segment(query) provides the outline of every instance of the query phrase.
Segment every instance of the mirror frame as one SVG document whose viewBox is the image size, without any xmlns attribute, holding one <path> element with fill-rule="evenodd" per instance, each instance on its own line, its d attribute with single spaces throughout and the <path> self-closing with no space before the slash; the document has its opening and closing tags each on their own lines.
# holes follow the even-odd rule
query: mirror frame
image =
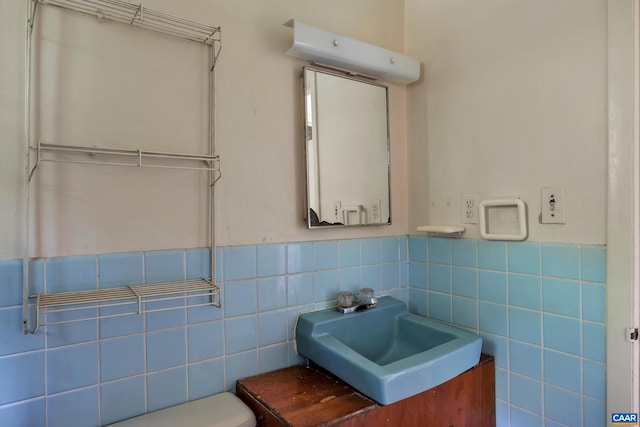
<svg viewBox="0 0 640 427">
<path fill-rule="evenodd" d="M 301 79 L 303 111 L 303 121 L 304 148 L 305 182 L 304 217 L 308 229 L 349 228 L 353 227 L 376 226 L 392 225 L 391 173 L 391 157 L 390 134 L 389 103 L 389 86 L 372 80 L 355 76 L 346 71 L 342 73 L 337 71 L 320 67 L 304 66 Z M 312 224 L 310 212 L 311 208 L 310 203 L 310 178 L 309 156 L 308 154 L 310 141 L 312 140 L 312 133 L 307 124 L 307 117 L 312 113 L 309 109 L 309 103 L 307 102 L 306 75 L 307 71 L 317 72 L 361 83 L 379 87 L 385 90 L 386 148 L 387 191 L 388 209 L 389 214 L 387 222 L 378 222 L 362 224 Z"/>
</svg>

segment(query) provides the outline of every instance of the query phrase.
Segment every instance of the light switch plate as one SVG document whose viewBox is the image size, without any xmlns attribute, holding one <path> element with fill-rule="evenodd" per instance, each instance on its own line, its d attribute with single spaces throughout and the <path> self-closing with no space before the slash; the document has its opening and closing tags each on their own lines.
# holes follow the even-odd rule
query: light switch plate
<svg viewBox="0 0 640 427">
<path fill-rule="evenodd" d="M 566 204 L 564 187 L 546 187 L 541 189 L 541 223 L 546 224 L 562 224 L 566 223 L 565 212 L 565 208 Z"/>
</svg>

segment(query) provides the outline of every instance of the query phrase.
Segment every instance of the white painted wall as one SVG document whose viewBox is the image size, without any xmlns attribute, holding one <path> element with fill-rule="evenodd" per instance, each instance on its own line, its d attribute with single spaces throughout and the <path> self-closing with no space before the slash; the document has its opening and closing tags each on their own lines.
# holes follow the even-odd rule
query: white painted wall
<svg viewBox="0 0 640 427">
<path fill-rule="evenodd" d="M 232 245 L 405 234 L 408 228 L 406 158 L 406 90 L 401 86 L 390 87 L 392 159 L 393 226 L 343 230 L 307 230 L 302 219 L 303 169 L 302 95 L 299 80 L 304 62 L 282 55 L 291 43 L 291 30 L 281 25 L 291 17 L 399 52 L 404 48 L 404 9 L 402 0 L 314 1 L 310 0 L 236 1 L 231 0 L 195 1 L 147 0 L 145 6 L 190 19 L 221 26 L 224 46 L 217 68 L 217 141 L 224 176 L 217 186 L 217 245 Z M 115 24 L 97 24 L 94 19 L 49 11 L 40 15 L 44 38 L 38 45 L 44 62 L 36 75 L 38 99 L 34 134 L 46 142 L 89 145 L 132 146 L 182 152 L 198 152 L 206 140 L 206 78 L 203 51 L 195 45 L 146 35 Z M 73 165 L 65 166 L 46 164 L 37 173 L 37 190 L 33 193 L 32 256 L 50 256 L 134 250 L 206 246 L 208 233 L 206 201 L 200 176 L 189 173 Z M 0 259 L 21 256 L 24 36 L 26 2 L 14 1 L 0 4 L 2 78 L 0 84 Z M 99 84 L 91 79 L 101 76 Z"/>
<path fill-rule="evenodd" d="M 606 0 L 487 0 L 480 2 L 457 0 L 406 0 L 407 53 L 424 62 L 424 79 L 408 88 L 408 110 L 410 229 L 427 224 L 460 224 L 460 193 L 479 193 L 480 200 L 505 196 L 519 196 L 528 204 L 529 239 L 539 241 L 605 243 L 607 118 L 606 83 Z M 540 187 L 563 186 L 566 191 L 566 225 L 540 225 L 537 220 L 540 209 Z M 464 236 L 479 237 L 479 227 L 472 224 Z"/>
<path fill-rule="evenodd" d="M 24 21 L 26 2 L 18 2 L 13 1 L 0 3 L 0 26 L 2 33 L 0 40 L 0 60 L 2 64 L 0 71 L 0 258 L 20 256 L 20 241 L 22 198 L 21 194 L 23 177 L 22 170 L 23 125 L 24 107 L 23 101 L 24 49 Z"/>
</svg>

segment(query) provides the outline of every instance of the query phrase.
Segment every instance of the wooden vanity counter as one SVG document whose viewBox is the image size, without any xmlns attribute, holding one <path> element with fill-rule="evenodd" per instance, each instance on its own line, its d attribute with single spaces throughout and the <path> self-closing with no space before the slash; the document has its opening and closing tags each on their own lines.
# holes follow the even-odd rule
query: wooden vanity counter
<svg viewBox="0 0 640 427">
<path fill-rule="evenodd" d="M 374 427 L 378 426 L 395 427 L 495 427 L 495 379 L 493 357 L 483 354 L 478 365 L 458 376 L 432 389 L 388 405 L 381 405 L 364 396 L 339 379 L 313 368 L 299 365 L 239 380 L 236 386 L 236 394 L 255 412 L 259 427 L 313 427 L 320 426 L 353 427 L 359 426 Z"/>
</svg>

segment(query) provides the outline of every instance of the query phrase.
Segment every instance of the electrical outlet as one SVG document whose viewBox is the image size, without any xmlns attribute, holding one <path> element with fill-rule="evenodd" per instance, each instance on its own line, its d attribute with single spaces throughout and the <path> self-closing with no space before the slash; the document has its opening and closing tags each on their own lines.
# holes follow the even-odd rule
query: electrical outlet
<svg viewBox="0 0 640 427">
<path fill-rule="evenodd" d="M 380 223 L 381 214 L 380 209 L 381 211 L 381 199 L 373 199 L 371 204 L 372 208 L 371 217 L 371 223 Z"/>
<path fill-rule="evenodd" d="M 468 224 L 478 224 L 478 194 L 474 193 L 465 193 L 461 195 L 461 222 Z"/>
<path fill-rule="evenodd" d="M 540 221 L 544 224 L 562 224 L 566 223 L 565 214 L 565 194 L 564 187 L 549 187 L 541 189 L 541 212 Z"/>
<path fill-rule="evenodd" d="M 343 219 L 342 218 L 342 212 L 341 203 L 340 201 L 336 201 L 334 202 L 333 203 L 333 207 L 332 211 L 334 223 L 342 223 Z"/>
</svg>

